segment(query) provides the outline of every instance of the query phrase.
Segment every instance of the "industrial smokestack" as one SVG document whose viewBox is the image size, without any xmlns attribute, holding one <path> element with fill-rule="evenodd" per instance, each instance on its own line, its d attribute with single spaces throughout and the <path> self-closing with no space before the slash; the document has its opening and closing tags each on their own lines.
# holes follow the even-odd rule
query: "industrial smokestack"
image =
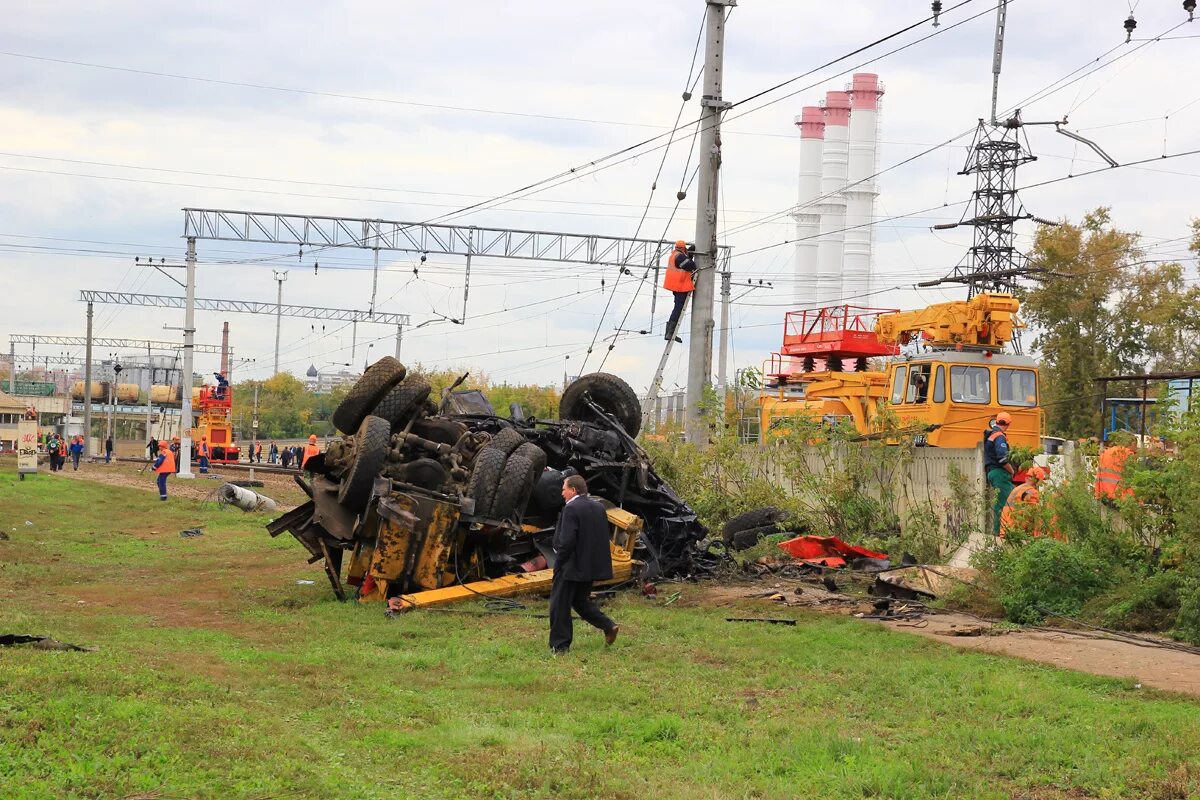
<svg viewBox="0 0 1200 800">
<path fill-rule="evenodd" d="M 851 99 L 851 112 L 849 124 L 848 184 L 844 193 L 845 209 L 844 257 L 841 287 L 841 296 L 852 299 L 848 302 L 860 302 L 862 296 L 870 291 L 874 208 L 877 189 L 873 176 L 876 171 L 879 98 L 885 93 L 876 74 L 859 73 L 854 75 L 849 88 Z"/>
<path fill-rule="evenodd" d="M 813 202 L 820 196 L 825 124 L 822 109 L 816 105 L 802 108 L 802 115 L 795 118 L 795 123 L 800 130 L 801 137 L 798 208 L 795 214 L 797 246 L 795 272 L 794 299 L 797 304 L 810 304 L 814 302 L 818 268 L 818 237 L 821 218 L 819 205 Z"/>
<path fill-rule="evenodd" d="M 828 92 L 824 108 L 825 131 L 820 188 L 823 196 L 819 229 L 818 265 L 814 302 L 821 306 L 830 304 L 841 297 L 841 282 L 846 204 L 843 193 L 847 181 L 848 139 L 848 126 L 850 114 L 850 98 L 847 92 Z"/>
<path fill-rule="evenodd" d="M 229 324 L 226 320 L 223 324 L 220 369 L 222 375 L 229 376 Z"/>
</svg>

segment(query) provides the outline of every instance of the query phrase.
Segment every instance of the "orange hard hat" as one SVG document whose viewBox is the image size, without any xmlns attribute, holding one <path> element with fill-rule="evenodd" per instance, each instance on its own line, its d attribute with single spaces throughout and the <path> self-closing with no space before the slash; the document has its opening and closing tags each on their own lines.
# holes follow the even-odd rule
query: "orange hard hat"
<svg viewBox="0 0 1200 800">
<path fill-rule="evenodd" d="M 1038 481 L 1044 481 L 1048 475 L 1047 470 L 1040 466 L 1033 466 L 1028 472 L 1028 476 Z"/>
<path fill-rule="evenodd" d="M 1012 420 L 1011 415 L 1006 412 L 1001 411 L 996 416 L 996 422 L 1000 424 L 1004 424 L 1006 425 L 1011 424 Z"/>
<path fill-rule="evenodd" d="M 679 250 L 687 250 L 687 242 L 684 240 L 677 240 L 675 244 L 675 248 Z"/>
<path fill-rule="evenodd" d="M 317 444 L 317 439 L 318 437 L 314 434 L 310 434 L 309 438 L 308 436 L 308 441 L 313 444 Z"/>
<path fill-rule="evenodd" d="M 166 450 L 169 448 L 169 444 L 165 441 L 160 441 L 159 444 L 159 450 Z"/>
</svg>

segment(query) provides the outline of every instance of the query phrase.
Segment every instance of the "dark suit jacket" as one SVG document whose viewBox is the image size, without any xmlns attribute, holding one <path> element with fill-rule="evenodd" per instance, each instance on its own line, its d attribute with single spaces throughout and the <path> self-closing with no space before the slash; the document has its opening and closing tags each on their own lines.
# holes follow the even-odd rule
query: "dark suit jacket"
<svg viewBox="0 0 1200 800">
<path fill-rule="evenodd" d="M 610 537 L 609 526 L 605 509 L 600 503 L 587 496 L 582 495 L 567 503 L 560 515 L 553 539 L 553 547 L 555 554 L 555 573 L 565 579 L 575 581 L 593 581 L 610 579 L 613 575 L 609 543 Z"/>
</svg>

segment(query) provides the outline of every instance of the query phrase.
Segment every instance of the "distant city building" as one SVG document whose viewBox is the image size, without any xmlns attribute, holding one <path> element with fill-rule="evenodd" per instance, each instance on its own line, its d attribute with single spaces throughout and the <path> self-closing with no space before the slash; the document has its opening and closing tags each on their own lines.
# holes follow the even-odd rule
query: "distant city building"
<svg viewBox="0 0 1200 800">
<path fill-rule="evenodd" d="M 361 377 L 360 373 L 342 369 L 335 372 L 330 371 L 324 372 L 318 371 L 315 365 L 310 365 L 305 374 L 305 383 L 307 388 L 315 394 L 326 394 L 338 387 L 352 385 Z"/>
</svg>

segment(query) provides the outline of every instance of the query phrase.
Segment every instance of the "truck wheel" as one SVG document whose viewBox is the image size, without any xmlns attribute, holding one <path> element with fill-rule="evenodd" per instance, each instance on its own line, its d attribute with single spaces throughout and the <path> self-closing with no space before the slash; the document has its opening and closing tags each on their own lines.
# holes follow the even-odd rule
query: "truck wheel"
<svg viewBox="0 0 1200 800">
<path fill-rule="evenodd" d="M 727 535 L 724 540 L 728 549 L 734 551 L 741 551 L 754 546 L 765 536 L 780 532 L 776 524 L 740 530 Z"/>
<path fill-rule="evenodd" d="M 506 458 L 513 453 L 516 449 L 524 444 L 526 440 L 518 431 L 512 428 L 505 428 L 493 437 L 484 448 L 501 451 Z"/>
<path fill-rule="evenodd" d="M 375 407 L 371 413 L 388 421 L 393 432 L 403 429 L 413 417 L 422 407 L 431 390 L 428 380 L 421 375 L 410 375 L 393 387 Z"/>
<path fill-rule="evenodd" d="M 393 387 L 404 379 L 406 372 L 405 366 L 391 356 L 386 356 L 370 366 L 359 380 L 354 385 L 332 415 L 332 420 L 336 428 L 344 433 L 352 435 L 357 433 L 363 420 L 376 406 Z"/>
<path fill-rule="evenodd" d="M 515 512 L 523 513 L 535 483 L 545 467 L 546 459 L 544 452 L 533 443 L 526 443 L 518 447 L 508 459 L 494 496 L 491 514 L 498 519 L 505 519 Z"/>
<path fill-rule="evenodd" d="M 468 485 L 468 495 L 475 500 L 474 515 L 484 517 L 490 517 L 494 497 L 507 462 L 507 454 L 500 450 L 486 447 L 476 456 Z"/>
<path fill-rule="evenodd" d="M 571 383 L 563 393 L 559 406 L 560 417 L 564 419 L 596 422 L 598 417 L 584 401 L 584 394 L 588 395 L 593 403 L 615 418 L 629 436 L 636 437 L 641 427 L 641 407 L 635 392 L 626 382 L 617 376 L 606 373 L 592 373 L 581 376 Z"/>
<path fill-rule="evenodd" d="M 540 476 L 547 464 L 547 458 L 545 452 L 538 446 L 530 442 L 525 442 L 515 449 L 512 456 L 522 456 L 529 459 L 533 463 L 537 475 Z"/>
<path fill-rule="evenodd" d="M 722 538 L 728 543 L 733 535 L 739 531 L 773 525 L 782 521 L 787 513 L 777 507 L 769 506 L 752 510 L 735 516 L 728 520 L 722 529 Z"/>
<path fill-rule="evenodd" d="M 390 427 L 387 420 L 369 415 L 362 423 L 357 436 L 357 454 L 351 466 L 344 476 L 339 487 L 338 499 L 342 505 L 357 513 L 362 512 L 366 507 L 370 499 L 373 483 L 385 463 L 389 448 L 390 438 Z"/>
</svg>

